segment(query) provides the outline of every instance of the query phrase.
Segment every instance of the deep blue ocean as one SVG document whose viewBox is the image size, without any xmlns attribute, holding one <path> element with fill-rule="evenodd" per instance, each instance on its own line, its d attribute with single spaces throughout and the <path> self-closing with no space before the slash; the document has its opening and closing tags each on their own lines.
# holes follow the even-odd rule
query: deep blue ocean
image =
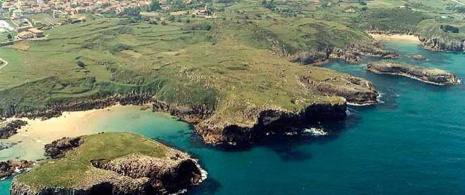
<svg viewBox="0 0 465 195">
<path fill-rule="evenodd" d="M 200 159 L 201 165 L 209 172 L 208 179 L 201 185 L 190 190 L 189 194 L 284 194 L 288 195 L 297 194 L 465 194 L 465 89 L 463 85 L 447 87 L 433 86 L 411 79 L 385 75 L 377 75 L 367 72 L 362 68 L 373 58 L 365 61 L 356 65 L 350 65 L 341 61 L 330 62 L 325 67 L 368 79 L 373 82 L 381 93 L 383 104 L 367 107 L 350 107 L 350 115 L 344 124 L 332 136 L 291 141 L 287 140 L 278 140 L 239 151 L 230 151 L 220 150 L 206 146 L 192 132 L 191 128 L 188 124 L 176 121 L 164 115 L 142 111 L 137 109 L 119 113 L 109 114 L 95 129 L 111 129 L 132 130 L 187 152 Z M 426 51 L 412 43 L 387 43 L 387 47 L 404 55 L 419 54 L 426 56 L 429 60 L 425 62 L 416 61 L 405 58 L 397 60 L 425 66 L 436 67 L 455 72 L 460 78 L 465 79 L 465 55 L 433 52 Z M 8 194 L 9 180 L 0 182 L 0 194 Z"/>
</svg>

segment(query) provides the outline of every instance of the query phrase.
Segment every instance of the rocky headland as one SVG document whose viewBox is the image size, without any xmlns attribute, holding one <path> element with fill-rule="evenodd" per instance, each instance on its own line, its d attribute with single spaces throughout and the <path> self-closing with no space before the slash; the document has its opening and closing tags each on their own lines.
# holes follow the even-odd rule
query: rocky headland
<svg viewBox="0 0 465 195">
<path fill-rule="evenodd" d="M 366 70 L 378 74 L 384 74 L 397 75 L 415 79 L 427 83 L 437 85 L 452 85 L 460 83 L 460 79 L 456 77 L 453 73 L 443 70 L 435 68 L 430 68 L 412 65 L 406 64 L 397 63 L 389 62 L 374 62 L 376 63 L 371 63 L 367 65 Z"/>
<path fill-rule="evenodd" d="M 76 138 L 64 138 L 47 145 L 46 154 L 55 159 L 46 160 L 37 164 L 31 171 L 14 178 L 10 191 L 12 195 L 53 194 L 74 194 L 78 195 L 91 194 L 172 194 L 199 184 L 206 176 L 195 159 L 192 159 L 189 155 L 138 135 L 127 133 L 102 133 L 94 135 L 84 136 Z"/>
<path fill-rule="evenodd" d="M 299 51 L 292 54 L 287 54 L 288 52 L 283 52 L 287 55 L 291 62 L 297 62 L 305 65 L 310 64 L 320 64 L 327 63 L 331 59 L 336 59 L 343 60 L 349 63 L 356 63 L 360 61 L 363 57 L 373 57 L 385 59 L 391 59 L 400 57 L 397 53 L 391 51 L 385 50 L 383 44 L 379 42 L 369 42 L 362 44 L 357 43 L 347 45 L 343 48 L 333 47 L 324 47 L 314 51 Z"/>
<path fill-rule="evenodd" d="M 465 50 L 465 36 L 463 37 L 458 37 L 446 35 L 437 34 L 429 35 L 431 34 L 426 34 L 424 35 L 420 35 L 419 38 L 424 48 L 435 51 L 459 52 L 464 52 Z"/>
</svg>

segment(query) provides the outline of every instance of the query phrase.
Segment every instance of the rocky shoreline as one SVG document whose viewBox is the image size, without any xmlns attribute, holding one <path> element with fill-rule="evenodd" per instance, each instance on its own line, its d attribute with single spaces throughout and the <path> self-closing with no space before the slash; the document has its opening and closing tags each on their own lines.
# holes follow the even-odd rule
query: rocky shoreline
<svg viewBox="0 0 465 195">
<path fill-rule="evenodd" d="M 96 159 L 90 160 L 88 172 L 93 172 L 89 177 L 88 173 L 83 173 L 90 178 L 83 179 L 72 187 L 66 187 L 33 183 L 22 178 L 14 177 L 9 193 L 13 195 L 54 194 L 74 194 L 78 195 L 97 194 L 172 194 L 188 188 L 193 185 L 197 185 L 207 177 L 196 161 L 187 154 L 177 150 L 163 146 L 163 150 L 167 150 L 163 157 L 155 157 L 142 154 L 137 152 L 112 159 Z M 73 155 L 86 155 L 86 151 L 83 149 L 77 154 L 67 154 L 68 151 L 77 149 L 85 146 L 88 139 L 83 136 L 75 138 L 63 138 L 46 145 L 47 150 L 45 154 L 54 159 L 65 159 Z M 55 163 L 47 164 L 46 160 L 37 166 L 48 166 L 48 169 L 54 169 Z M 105 133 L 89 136 L 101 137 L 106 136 Z M 35 175 L 41 177 L 47 177 L 39 173 L 33 171 Z M 129 133 L 118 133 L 124 136 Z M 63 177 L 68 177 L 71 175 L 63 175 Z M 103 138 L 95 138 L 99 140 Z"/>
<path fill-rule="evenodd" d="M 26 121 L 18 120 L 12 120 L 14 121 L 9 121 L 2 123 L 0 123 L 0 139 L 7 139 L 17 133 L 17 130 L 21 128 L 23 126 L 27 125 L 27 123 Z"/>
<path fill-rule="evenodd" d="M 366 70 L 378 74 L 386 74 L 402 76 L 415 79 L 427 83 L 437 85 L 453 85 L 458 84 L 461 82 L 453 73 L 439 69 L 433 68 L 429 68 L 418 66 L 389 62 L 374 62 L 376 63 L 371 63 L 367 65 Z"/>
<path fill-rule="evenodd" d="M 1 162 L 0 163 L 0 179 L 4 179 L 15 175 L 18 174 L 23 173 L 28 171 L 33 167 L 35 163 L 31 161 L 23 160 L 7 160 L 9 161 Z"/>
</svg>

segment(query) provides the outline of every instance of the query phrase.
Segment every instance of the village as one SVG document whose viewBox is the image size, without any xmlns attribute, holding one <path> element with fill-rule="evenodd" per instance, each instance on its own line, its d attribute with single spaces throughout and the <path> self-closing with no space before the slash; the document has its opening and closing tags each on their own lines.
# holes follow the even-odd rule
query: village
<svg viewBox="0 0 465 195">
<path fill-rule="evenodd" d="M 8 23 L 9 25 L 0 26 L 0 33 L 5 31 L 14 32 L 15 36 L 8 35 L 8 42 L 14 42 L 24 40 L 29 40 L 33 39 L 38 40 L 46 38 L 45 30 L 67 23 L 80 23 L 86 21 L 86 15 L 91 14 L 95 16 L 101 16 L 102 14 L 111 13 L 118 14 L 129 8 L 146 8 L 154 1 L 150 0 L 5 0 L 2 2 L 0 1 L 0 19 L 4 24 Z M 193 10 L 192 13 L 201 18 L 206 18 L 213 17 L 206 5 L 205 8 L 200 10 Z M 167 11 L 170 6 L 166 0 L 160 0 L 160 9 Z M 192 3 L 190 0 L 181 1 L 186 4 Z"/>
<path fill-rule="evenodd" d="M 82 22 L 86 20 L 85 16 L 80 14 L 89 13 L 100 13 L 113 12 L 117 13 L 126 8 L 133 8 L 146 6 L 150 5 L 150 1 L 144 0 L 121 1 L 111 0 L 86 0 L 82 1 L 74 0 L 69 1 L 57 0 L 5 0 L 2 4 L 0 11 L 4 19 L 10 21 L 17 34 L 14 38 L 13 37 L 8 41 L 18 41 L 28 39 L 40 39 L 45 37 L 43 29 L 48 29 L 56 25 L 61 25 L 63 20 L 71 23 Z M 41 18 L 42 20 L 28 18 L 24 15 L 32 15 L 34 14 L 41 14 L 51 16 Z"/>
</svg>

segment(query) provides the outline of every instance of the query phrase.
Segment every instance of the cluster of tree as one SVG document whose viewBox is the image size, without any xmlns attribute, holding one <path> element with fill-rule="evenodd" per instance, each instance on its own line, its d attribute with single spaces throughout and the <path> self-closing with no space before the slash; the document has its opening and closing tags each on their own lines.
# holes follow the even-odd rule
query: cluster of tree
<svg viewBox="0 0 465 195">
<path fill-rule="evenodd" d="M 461 6 L 458 6 L 454 8 L 454 11 L 460 13 L 465 13 L 465 7 Z"/>
<path fill-rule="evenodd" d="M 455 11 L 453 12 L 461 13 L 465 13 L 465 6 L 462 6 L 450 4 L 446 7 L 446 10 Z"/>
<path fill-rule="evenodd" d="M 440 25 L 440 29 L 445 32 L 459 33 L 459 28 L 449 25 Z"/>
<path fill-rule="evenodd" d="M 361 5 L 367 5 L 367 4 L 364 0 L 360 0 L 357 2 Z"/>
<path fill-rule="evenodd" d="M 272 10 L 276 8 L 276 2 L 275 4 L 274 0 L 266 1 L 268 0 L 262 0 L 261 3 L 262 6 L 268 9 Z"/>
<path fill-rule="evenodd" d="M 178 11 L 185 10 L 187 7 L 183 0 L 172 0 L 170 3 L 170 11 Z"/>
<path fill-rule="evenodd" d="M 140 17 L 141 15 L 140 16 L 141 9 L 140 7 L 136 7 L 134 8 L 125 8 L 120 14 L 119 12 L 119 16 L 126 17 Z"/>
<path fill-rule="evenodd" d="M 160 9 L 161 9 L 161 3 L 160 5 L 159 0 L 151 0 L 153 1 L 149 4 L 148 11 L 156 11 Z"/>
<path fill-rule="evenodd" d="M 409 9 L 391 8 L 385 8 L 387 9 L 379 8 L 376 9 L 370 9 L 362 13 L 354 22 L 358 23 L 367 30 L 383 31 L 395 33 L 403 33 L 414 32 L 417 28 L 418 23 L 431 17 L 421 12 L 415 11 Z"/>
</svg>

